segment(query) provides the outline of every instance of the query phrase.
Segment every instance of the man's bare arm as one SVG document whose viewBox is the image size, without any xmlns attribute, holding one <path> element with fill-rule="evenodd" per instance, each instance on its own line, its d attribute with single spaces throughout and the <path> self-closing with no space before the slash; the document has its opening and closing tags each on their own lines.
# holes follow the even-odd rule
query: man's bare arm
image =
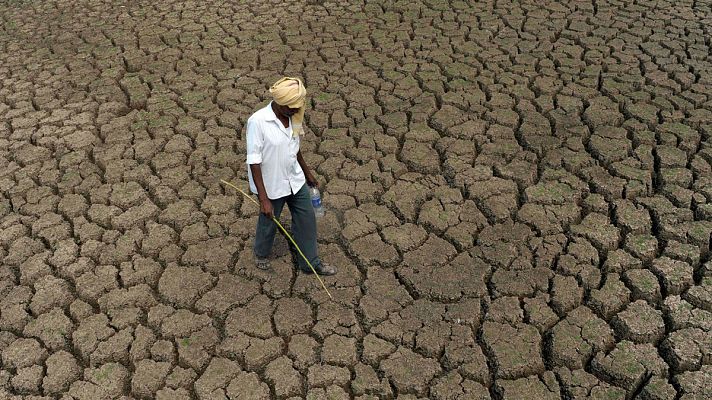
<svg viewBox="0 0 712 400">
<path fill-rule="evenodd" d="M 271 219 L 274 217 L 272 204 L 268 197 L 264 186 L 263 179 L 261 171 L 261 164 L 250 164 L 250 170 L 258 193 L 258 197 L 260 205 L 260 211 L 266 216 Z"/>
<path fill-rule="evenodd" d="M 305 161 L 302 155 L 301 151 L 298 151 L 297 156 L 297 160 L 305 175 L 306 180 L 309 185 L 310 186 L 319 188 L 319 183 L 314 176 L 311 170 Z"/>
</svg>

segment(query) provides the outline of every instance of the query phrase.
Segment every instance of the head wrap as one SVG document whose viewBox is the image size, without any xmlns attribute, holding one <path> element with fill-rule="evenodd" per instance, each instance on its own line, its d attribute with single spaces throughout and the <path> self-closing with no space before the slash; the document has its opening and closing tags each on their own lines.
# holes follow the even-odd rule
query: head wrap
<svg viewBox="0 0 712 400">
<path fill-rule="evenodd" d="M 287 77 L 283 77 L 272 85 L 269 90 L 273 97 L 273 100 L 279 105 L 286 106 L 290 108 L 297 108 L 300 110 L 291 117 L 293 136 L 302 135 L 304 134 L 302 126 L 305 108 L 306 90 L 301 80 L 297 78 Z"/>
</svg>

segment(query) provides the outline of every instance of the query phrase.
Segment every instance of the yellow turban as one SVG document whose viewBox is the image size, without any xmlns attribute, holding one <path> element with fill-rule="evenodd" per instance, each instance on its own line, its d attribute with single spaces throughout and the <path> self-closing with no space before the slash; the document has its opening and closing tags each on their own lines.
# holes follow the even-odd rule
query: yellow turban
<svg viewBox="0 0 712 400">
<path fill-rule="evenodd" d="M 304 134 L 302 126 L 305 108 L 306 90 L 301 80 L 297 78 L 287 77 L 283 77 L 271 86 L 269 90 L 272 95 L 274 100 L 278 105 L 287 106 L 290 108 L 297 108 L 300 110 L 291 117 L 293 136 L 302 135 Z"/>
</svg>

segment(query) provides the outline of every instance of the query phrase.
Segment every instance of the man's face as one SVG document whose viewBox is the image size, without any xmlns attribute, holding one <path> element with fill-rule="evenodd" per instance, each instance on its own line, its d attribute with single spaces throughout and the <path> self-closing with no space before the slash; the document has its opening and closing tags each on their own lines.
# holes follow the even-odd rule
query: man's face
<svg viewBox="0 0 712 400">
<path fill-rule="evenodd" d="M 278 112 L 279 113 L 286 117 L 290 117 L 296 114 L 299 110 L 298 108 L 289 108 L 288 106 L 284 105 L 279 105 L 277 104 L 275 108 Z"/>
</svg>

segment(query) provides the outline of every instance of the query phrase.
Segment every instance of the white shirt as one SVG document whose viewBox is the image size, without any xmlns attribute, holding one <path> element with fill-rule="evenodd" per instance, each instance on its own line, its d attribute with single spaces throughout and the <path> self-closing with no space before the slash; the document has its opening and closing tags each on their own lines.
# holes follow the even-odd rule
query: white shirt
<svg viewBox="0 0 712 400">
<path fill-rule="evenodd" d="M 300 140 L 299 136 L 292 137 L 292 123 L 290 118 L 289 127 L 285 128 L 272 109 L 270 102 L 267 106 L 257 111 L 248 119 L 246 128 L 247 154 L 248 173 L 250 188 L 253 193 L 258 194 L 249 165 L 254 164 L 261 164 L 261 172 L 268 199 L 277 199 L 298 192 L 307 181 L 302 169 L 297 160 L 297 153 L 299 152 Z"/>
</svg>

